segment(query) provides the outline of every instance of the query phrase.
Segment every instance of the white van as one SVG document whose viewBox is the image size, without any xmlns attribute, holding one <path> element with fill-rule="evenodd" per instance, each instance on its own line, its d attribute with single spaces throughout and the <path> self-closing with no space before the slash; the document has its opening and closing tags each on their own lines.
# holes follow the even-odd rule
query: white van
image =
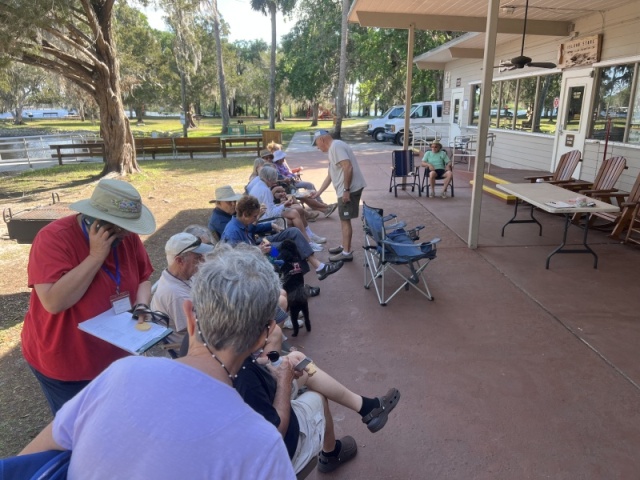
<svg viewBox="0 0 640 480">
<path fill-rule="evenodd" d="M 442 112 L 443 108 L 442 101 L 435 101 L 431 102 L 422 102 L 413 104 L 410 116 L 410 128 L 412 133 L 418 128 L 423 128 L 426 132 L 427 137 L 432 135 L 433 139 L 449 135 L 449 123 L 443 123 Z M 404 114 L 399 117 L 391 120 L 385 123 L 385 130 L 383 136 L 385 140 L 402 145 L 404 140 Z"/>
<path fill-rule="evenodd" d="M 404 105 L 395 105 L 388 109 L 382 116 L 375 119 L 369 121 L 368 125 L 367 134 L 371 135 L 375 141 L 381 142 L 385 140 L 383 136 L 385 125 L 388 121 L 398 117 L 403 114 L 405 109 Z"/>
</svg>

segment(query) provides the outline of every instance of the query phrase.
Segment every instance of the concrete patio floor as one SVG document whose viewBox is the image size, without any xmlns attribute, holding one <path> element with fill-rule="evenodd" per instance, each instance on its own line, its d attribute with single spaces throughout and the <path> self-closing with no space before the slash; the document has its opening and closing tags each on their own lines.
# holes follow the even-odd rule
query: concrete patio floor
<svg viewBox="0 0 640 480">
<path fill-rule="evenodd" d="M 589 233 L 589 243 L 600 257 L 597 271 L 590 255 L 555 255 L 546 271 L 545 257 L 561 242 L 562 219 L 540 212 L 543 234 L 539 237 L 536 225 L 509 225 L 503 239 L 499 231 L 513 214 L 513 206 L 483 194 L 479 248 L 471 251 L 466 245 L 471 197 L 470 174 L 463 165 L 455 171 L 455 198 L 427 198 L 409 190 L 389 193 L 391 145 L 369 143 L 354 146 L 368 185 L 362 200 L 397 215 L 411 226 L 422 224 L 421 240 L 439 236 L 438 257 L 425 269 L 435 301 L 429 302 L 413 291 L 402 291 L 385 307 L 378 305 L 374 290 L 363 289 L 363 235 L 360 220 L 353 221 L 355 261 L 321 283 L 309 276 L 309 283 L 322 286 L 321 296 L 311 300 L 312 333 L 302 332 L 294 341 L 320 366 L 356 392 L 368 396 L 383 395 L 391 385 L 400 389 L 402 399 L 383 430 L 372 435 L 354 412 L 332 404 L 337 436 L 354 435 L 359 445 L 358 457 L 331 475 L 313 473 L 307 478 L 393 479 L 640 479 L 640 292 L 637 285 L 640 249 L 615 242 L 596 230 Z M 294 141 L 287 152 L 290 166 L 305 165 L 304 178 L 319 186 L 326 174 L 327 156 Z M 340 223 L 335 215 L 312 224 L 313 231 L 329 238 L 328 246 L 340 244 Z M 518 182 L 527 172 L 493 168 L 491 173 Z M 570 242 L 580 243 L 581 231 L 572 227 Z M 331 189 L 323 198 L 332 202 L 336 197 Z"/>
</svg>

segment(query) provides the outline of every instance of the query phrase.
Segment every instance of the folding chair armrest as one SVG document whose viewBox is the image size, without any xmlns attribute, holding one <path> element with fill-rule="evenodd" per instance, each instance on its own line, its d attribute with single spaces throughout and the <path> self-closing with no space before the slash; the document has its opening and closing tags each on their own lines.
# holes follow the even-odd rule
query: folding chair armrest
<svg viewBox="0 0 640 480">
<path fill-rule="evenodd" d="M 589 195 L 595 198 L 600 197 L 615 197 L 620 204 L 629 194 L 628 192 L 618 191 L 609 191 L 595 190 Z"/>
<path fill-rule="evenodd" d="M 418 247 L 430 245 L 434 245 L 440 242 L 441 240 L 442 239 L 436 237 L 426 242 L 416 243 L 408 244 L 410 243 L 395 242 L 387 240 L 386 239 L 382 241 L 383 245 L 388 245 L 394 247 L 405 247 L 413 245 L 414 246 Z"/>
</svg>

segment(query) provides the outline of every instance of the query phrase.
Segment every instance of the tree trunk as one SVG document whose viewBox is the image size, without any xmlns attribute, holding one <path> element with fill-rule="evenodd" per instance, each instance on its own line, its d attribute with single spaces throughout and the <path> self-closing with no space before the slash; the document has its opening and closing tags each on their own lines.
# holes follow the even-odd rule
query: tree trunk
<svg viewBox="0 0 640 480">
<path fill-rule="evenodd" d="M 137 126 L 141 126 L 145 125 L 144 120 L 144 108 L 143 104 L 138 104 L 140 105 L 135 105 L 134 108 L 136 119 L 136 124 Z"/>
<path fill-rule="evenodd" d="M 336 118 L 334 130 L 334 138 L 341 139 L 341 131 L 342 121 L 344 114 L 345 107 L 344 109 L 346 75 L 347 53 L 348 25 L 347 21 L 351 0 L 342 0 L 341 42 L 340 49 L 340 55 L 339 76 L 337 92 L 336 107 Z"/>
<path fill-rule="evenodd" d="M 318 117 L 319 103 L 315 101 L 314 101 L 312 105 L 312 121 L 310 126 L 314 127 L 318 126 Z"/>
<path fill-rule="evenodd" d="M 24 124 L 23 117 L 23 107 L 21 106 L 16 106 L 14 113 L 14 125 L 20 125 Z"/>
<path fill-rule="evenodd" d="M 229 118 L 225 77 L 222 58 L 222 51 L 220 35 L 220 21 L 217 3 L 217 0 L 212 0 L 213 18 L 213 26 L 216 48 L 217 62 L 218 80 L 220 92 L 220 106 L 222 121 L 222 134 L 226 133 L 229 125 Z"/>
<path fill-rule="evenodd" d="M 276 78 L 276 47 L 277 43 L 276 36 L 276 2 L 269 2 L 269 8 L 271 16 L 271 28 L 272 38 L 270 64 L 270 80 L 269 103 L 269 129 L 275 129 L 275 116 Z"/>
<path fill-rule="evenodd" d="M 140 169 L 136 159 L 134 141 L 129 122 L 122 100 L 119 79 L 119 63 L 109 45 L 109 52 L 102 52 L 101 56 L 106 65 L 107 69 L 96 72 L 95 80 L 96 86 L 95 97 L 100 113 L 100 128 L 105 147 L 105 164 L 101 175 L 113 172 L 123 175 L 140 172 Z M 104 70 L 109 74 L 103 75 Z"/>
</svg>

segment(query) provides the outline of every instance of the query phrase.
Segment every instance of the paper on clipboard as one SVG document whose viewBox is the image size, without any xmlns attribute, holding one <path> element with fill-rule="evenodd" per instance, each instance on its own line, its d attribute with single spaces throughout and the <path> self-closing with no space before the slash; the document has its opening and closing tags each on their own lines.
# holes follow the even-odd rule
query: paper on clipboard
<svg viewBox="0 0 640 480">
<path fill-rule="evenodd" d="M 171 329 L 152 323 L 149 324 L 151 328 L 146 331 L 141 331 L 135 328 L 137 321 L 133 319 L 130 312 L 126 312 L 118 314 L 114 314 L 112 308 L 90 319 L 78 324 L 78 328 L 85 332 L 97 337 L 135 355 L 140 355 L 167 336 L 172 333 Z"/>
</svg>

